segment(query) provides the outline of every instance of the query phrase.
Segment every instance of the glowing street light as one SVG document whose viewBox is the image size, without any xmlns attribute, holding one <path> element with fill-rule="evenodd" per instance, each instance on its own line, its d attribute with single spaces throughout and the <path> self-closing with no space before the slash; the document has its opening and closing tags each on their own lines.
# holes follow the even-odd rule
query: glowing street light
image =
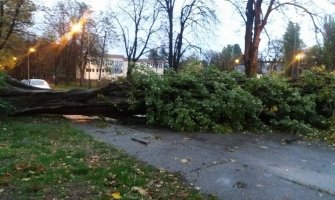
<svg viewBox="0 0 335 200">
<path fill-rule="evenodd" d="M 29 47 L 27 58 L 27 79 L 30 79 L 30 53 L 32 53 L 36 51 L 36 49 L 31 47 L 30 49 Z"/>
<path fill-rule="evenodd" d="M 304 59 L 305 55 L 304 53 L 300 53 L 295 56 L 295 60 L 297 60 L 298 64 L 297 71 L 297 75 L 299 75 L 299 70 L 301 66 L 300 67 L 301 63 L 301 60 Z M 292 78 L 294 78 L 294 68 L 292 65 Z"/>
<path fill-rule="evenodd" d="M 295 58 L 299 61 L 303 59 L 305 56 L 305 54 L 304 53 L 301 53 L 297 54 Z"/>
<path fill-rule="evenodd" d="M 235 59 L 234 63 L 235 61 L 235 66 L 234 69 L 235 67 L 235 71 L 237 66 L 240 62 L 240 60 L 239 59 Z"/>
<path fill-rule="evenodd" d="M 64 35 L 64 39 L 69 40 L 76 34 L 82 31 L 83 27 L 83 23 L 84 22 L 80 21 L 76 23 L 71 25 L 70 27 L 70 31 Z"/>
<path fill-rule="evenodd" d="M 73 34 L 77 33 L 81 31 L 83 27 L 83 23 L 80 21 L 77 23 L 72 25 L 71 28 L 71 33 Z"/>
</svg>

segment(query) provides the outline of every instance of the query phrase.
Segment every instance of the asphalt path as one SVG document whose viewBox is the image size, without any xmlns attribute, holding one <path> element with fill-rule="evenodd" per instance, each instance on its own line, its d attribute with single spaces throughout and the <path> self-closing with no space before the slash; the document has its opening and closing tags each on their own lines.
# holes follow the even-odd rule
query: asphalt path
<svg viewBox="0 0 335 200">
<path fill-rule="evenodd" d="M 107 127 L 99 128 L 92 121 L 82 120 L 77 120 L 74 125 L 98 140 L 122 149 L 126 152 L 145 162 L 158 168 L 173 172 L 178 172 L 182 174 L 186 181 L 204 193 L 212 194 L 221 199 L 239 200 L 244 199 L 267 200 L 271 199 L 278 200 L 312 200 L 335 199 L 335 147 L 320 143 L 307 141 L 295 140 L 295 136 L 286 134 L 253 134 L 245 133 L 224 135 L 199 133 L 185 134 L 162 129 L 155 129 L 140 127 L 123 126 L 110 123 Z"/>
</svg>

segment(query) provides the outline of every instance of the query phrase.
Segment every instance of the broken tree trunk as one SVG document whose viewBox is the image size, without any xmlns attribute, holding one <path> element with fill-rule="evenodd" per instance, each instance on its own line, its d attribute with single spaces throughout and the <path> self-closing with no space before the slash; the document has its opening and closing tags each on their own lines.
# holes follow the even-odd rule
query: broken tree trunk
<svg viewBox="0 0 335 200">
<path fill-rule="evenodd" d="M 116 118 L 125 118 L 133 116 L 137 114 L 144 114 L 145 112 L 144 106 L 140 106 L 130 109 L 130 105 L 128 101 L 127 92 L 129 89 L 129 83 L 111 83 L 105 87 L 97 89 L 86 90 L 82 89 L 77 89 L 66 91 L 58 91 L 39 89 L 22 83 L 13 78 L 7 77 L 6 79 L 7 85 L 0 89 L 0 99 L 10 104 L 14 108 L 10 113 L 11 115 L 34 114 L 72 114 L 95 115 L 101 115 Z"/>
</svg>

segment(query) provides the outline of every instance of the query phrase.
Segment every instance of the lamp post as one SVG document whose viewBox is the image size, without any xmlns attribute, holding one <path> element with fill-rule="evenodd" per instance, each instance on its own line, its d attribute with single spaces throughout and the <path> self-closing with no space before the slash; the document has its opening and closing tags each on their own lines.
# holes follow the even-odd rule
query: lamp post
<svg viewBox="0 0 335 200">
<path fill-rule="evenodd" d="M 299 75 L 299 71 L 301 63 L 301 61 L 305 56 L 305 54 L 304 53 L 300 53 L 295 56 L 297 57 L 295 57 L 298 62 L 297 73 L 297 75 Z"/>
<path fill-rule="evenodd" d="M 33 47 L 29 48 L 27 58 L 27 79 L 30 79 L 30 53 L 32 53 L 36 51 L 35 48 L 31 48 Z"/>
<path fill-rule="evenodd" d="M 235 71 L 236 69 L 236 68 L 238 65 L 240 61 L 239 59 L 235 59 L 234 63 L 235 61 Z"/>
</svg>

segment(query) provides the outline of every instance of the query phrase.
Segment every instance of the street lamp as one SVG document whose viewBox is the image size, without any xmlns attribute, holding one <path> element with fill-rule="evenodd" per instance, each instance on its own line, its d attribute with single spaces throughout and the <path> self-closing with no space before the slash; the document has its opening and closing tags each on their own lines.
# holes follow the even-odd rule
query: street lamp
<svg viewBox="0 0 335 200">
<path fill-rule="evenodd" d="M 305 56 L 305 54 L 304 53 L 300 53 L 295 56 L 297 57 L 295 57 L 298 62 L 297 76 L 298 74 L 299 76 L 299 71 L 301 63 L 301 61 Z"/>
<path fill-rule="evenodd" d="M 27 58 L 27 79 L 30 79 L 30 53 L 32 53 L 36 51 L 36 49 L 31 47 L 30 49 L 29 47 Z"/>
<path fill-rule="evenodd" d="M 235 59 L 234 63 L 235 61 L 235 71 L 236 69 L 236 68 L 240 61 L 239 59 Z"/>
</svg>

